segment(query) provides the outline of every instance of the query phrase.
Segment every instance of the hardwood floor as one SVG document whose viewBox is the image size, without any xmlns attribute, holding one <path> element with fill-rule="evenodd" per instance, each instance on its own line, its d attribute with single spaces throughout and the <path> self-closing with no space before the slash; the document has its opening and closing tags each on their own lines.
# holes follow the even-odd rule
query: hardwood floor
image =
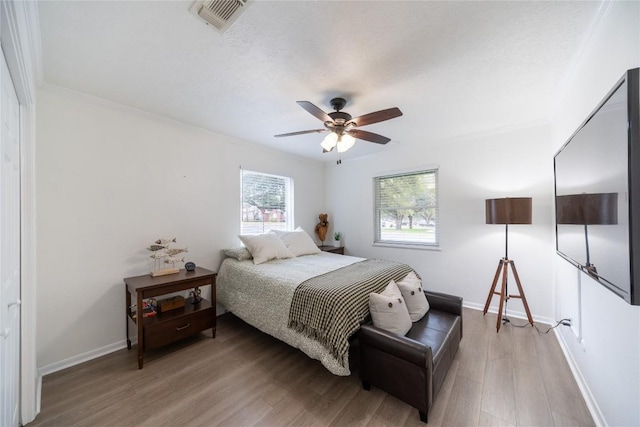
<svg viewBox="0 0 640 427">
<path fill-rule="evenodd" d="M 373 426 L 423 426 L 415 409 L 374 387 L 369 391 L 363 390 L 357 376 L 357 365 L 350 377 L 335 376 L 300 352 L 251 327 L 232 315 L 226 314 L 218 318 L 217 338 L 211 339 L 210 330 L 195 338 L 146 355 L 144 369 L 138 371 L 135 350 L 123 350 L 47 376 L 43 380 L 41 412 L 31 426 L 326 426 L 364 425 Z M 429 426 L 594 426 L 593 422 L 553 333 L 540 334 L 532 327 L 518 328 L 508 324 L 495 333 L 496 316 L 469 309 L 464 309 L 464 336 L 458 353 L 429 415 Z M 525 322 L 515 318 L 514 324 Z"/>
</svg>

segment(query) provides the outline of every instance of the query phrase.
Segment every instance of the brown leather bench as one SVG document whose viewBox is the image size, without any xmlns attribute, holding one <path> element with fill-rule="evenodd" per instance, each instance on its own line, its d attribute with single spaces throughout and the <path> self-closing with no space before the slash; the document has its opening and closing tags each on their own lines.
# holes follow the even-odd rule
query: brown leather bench
<svg viewBox="0 0 640 427">
<path fill-rule="evenodd" d="M 371 322 L 362 325 L 358 335 L 360 346 L 360 364 L 359 371 L 363 386 L 368 391 L 373 384 L 419 410 L 420 420 L 427 422 L 429 410 L 432 406 L 435 397 L 443 384 L 446 374 L 457 352 L 462 335 L 462 298 L 445 294 L 425 291 L 430 307 L 428 313 L 420 320 L 414 323 L 405 337 L 376 327 Z"/>
</svg>

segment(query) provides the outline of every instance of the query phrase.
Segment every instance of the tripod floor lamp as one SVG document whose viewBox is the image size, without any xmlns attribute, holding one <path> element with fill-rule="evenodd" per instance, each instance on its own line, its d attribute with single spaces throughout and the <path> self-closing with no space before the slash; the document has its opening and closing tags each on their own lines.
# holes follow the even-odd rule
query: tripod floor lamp
<svg viewBox="0 0 640 427">
<path fill-rule="evenodd" d="M 484 309 L 483 314 L 486 314 L 492 299 L 493 295 L 500 295 L 497 324 L 496 328 L 498 333 L 502 323 L 509 321 L 506 315 L 506 304 L 509 298 L 518 298 L 522 300 L 529 323 L 533 325 L 533 321 L 514 261 L 508 258 L 508 228 L 509 224 L 532 224 L 532 198 L 502 198 L 498 199 L 486 199 L 486 224 L 505 224 L 505 255 L 499 262 L 490 290 Z M 518 288 L 519 294 L 508 294 L 508 267 L 512 268 L 511 269 Z M 497 292 L 496 287 L 501 274 L 502 274 L 501 290 Z M 502 312 L 504 306 L 504 319 Z"/>
</svg>

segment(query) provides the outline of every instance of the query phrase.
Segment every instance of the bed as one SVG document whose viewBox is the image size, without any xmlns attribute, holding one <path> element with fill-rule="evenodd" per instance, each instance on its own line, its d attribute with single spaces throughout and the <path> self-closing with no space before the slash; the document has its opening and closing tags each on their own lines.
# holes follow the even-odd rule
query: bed
<svg viewBox="0 0 640 427">
<path fill-rule="evenodd" d="M 229 311 L 254 327 L 302 351 L 310 357 L 320 361 L 332 374 L 344 376 L 350 375 L 348 359 L 349 339 L 368 315 L 368 297 L 371 292 L 381 292 L 391 279 L 400 280 L 413 269 L 403 264 L 381 260 L 373 260 L 324 252 L 282 259 L 273 259 L 257 265 L 250 259 L 239 257 L 228 257 L 223 260 L 217 276 L 217 300 Z M 349 316 L 346 320 L 340 316 Z"/>
</svg>

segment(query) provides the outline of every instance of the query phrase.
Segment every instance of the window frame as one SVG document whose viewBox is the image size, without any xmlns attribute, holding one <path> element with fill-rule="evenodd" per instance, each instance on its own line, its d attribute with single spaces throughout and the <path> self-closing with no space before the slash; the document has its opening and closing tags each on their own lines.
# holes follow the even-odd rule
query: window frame
<svg viewBox="0 0 640 427">
<path fill-rule="evenodd" d="M 440 241 L 439 184 L 439 169 L 438 165 L 430 165 L 422 167 L 406 170 L 382 173 L 377 174 L 372 177 L 373 197 L 373 245 L 377 246 L 429 250 L 440 250 Z M 392 178 L 397 178 L 425 174 L 432 174 L 435 192 L 432 204 L 424 206 L 425 209 L 434 209 L 433 223 L 434 231 L 434 242 L 410 240 L 386 239 L 382 237 L 382 227 L 381 223 L 383 218 L 382 210 L 380 206 L 381 198 L 379 193 L 381 180 Z"/>
<path fill-rule="evenodd" d="M 281 175 L 240 168 L 240 234 L 244 235 L 259 234 L 263 234 L 273 229 L 275 230 L 292 231 L 295 223 L 294 208 L 294 181 L 292 177 Z M 250 174 L 256 176 L 260 176 L 272 179 L 280 179 L 284 180 L 285 192 L 284 201 L 285 207 L 283 211 L 285 221 L 281 222 L 277 222 L 265 221 L 264 216 L 264 211 L 261 215 L 260 221 L 250 221 L 262 225 L 260 232 L 256 232 L 256 227 L 245 229 L 245 223 L 249 222 L 244 220 L 246 216 L 245 207 L 245 174 Z M 274 227 L 273 224 L 284 224 L 284 228 L 279 226 Z"/>
</svg>

